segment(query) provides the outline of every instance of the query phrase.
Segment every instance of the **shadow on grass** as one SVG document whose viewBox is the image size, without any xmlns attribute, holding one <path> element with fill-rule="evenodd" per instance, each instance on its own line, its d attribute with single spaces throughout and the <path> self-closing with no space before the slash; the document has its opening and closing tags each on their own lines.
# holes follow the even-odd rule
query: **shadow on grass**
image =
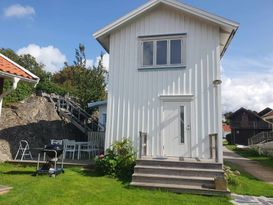
<svg viewBox="0 0 273 205">
<path fill-rule="evenodd" d="M 92 177 L 98 177 L 96 178 L 105 177 L 111 179 L 117 180 L 118 181 L 122 183 L 122 184 L 125 188 L 129 188 L 130 187 L 129 185 L 131 181 L 132 180 L 125 179 L 121 179 L 113 177 L 115 176 L 106 175 L 102 175 L 96 172 L 95 169 L 76 168 L 71 168 L 71 170 L 77 173 L 83 175 L 81 176 Z"/>
<path fill-rule="evenodd" d="M 35 174 L 35 171 L 6 171 L 8 172 L 3 172 L 0 174 L 14 175 L 31 175 Z"/>
</svg>

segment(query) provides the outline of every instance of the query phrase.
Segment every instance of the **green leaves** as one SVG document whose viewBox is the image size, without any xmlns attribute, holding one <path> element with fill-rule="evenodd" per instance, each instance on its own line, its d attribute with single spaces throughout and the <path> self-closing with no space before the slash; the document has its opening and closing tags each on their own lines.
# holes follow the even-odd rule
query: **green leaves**
<svg viewBox="0 0 273 205">
<path fill-rule="evenodd" d="M 132 144 L 128 139 L 123 139 L 125 140 L 115 142 L 111 147 L 106 150 L 106 155 L 97 157 L 95 161 L 96 163 L 96 170 L 99 174 L 104 175 L 108 175 L 116 177 L 121 180 L 126 181 L 130 181 L 134 170 L 135 162 L 136 159 L 134 150 Z"/>
</svg>

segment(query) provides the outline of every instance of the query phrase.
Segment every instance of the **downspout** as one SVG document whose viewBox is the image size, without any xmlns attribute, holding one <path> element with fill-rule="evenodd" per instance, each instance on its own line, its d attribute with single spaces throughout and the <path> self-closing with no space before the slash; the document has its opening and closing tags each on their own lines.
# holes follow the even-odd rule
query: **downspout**
<svg viewBox="0 0 273 205">
<path fill-rule="evenodd" d="M 13 77 L 13 83 L 11 88 L 5 92 L 3 92 L 0 96 L 0 116 L 1 118 L 1 114 L 2 106 L 3 98 L 9 94 L 17 88 L 18 83 L 20 80 L 21 79 L 17 77 Z"/>
</svg>

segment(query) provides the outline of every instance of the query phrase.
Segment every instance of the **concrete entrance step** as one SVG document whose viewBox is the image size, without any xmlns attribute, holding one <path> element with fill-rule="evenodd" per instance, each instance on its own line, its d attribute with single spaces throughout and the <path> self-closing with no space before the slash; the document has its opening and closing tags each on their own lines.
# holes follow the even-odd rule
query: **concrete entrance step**
<svg viewBox="0 0 273 205">
<path fill-rule="evenodd" d="M 188 185 L 197 186 L 205 188 L 209 188 L 214 189 L 215 187 L 215 185 L 214 178 L 204 177 L 180 176 L 166 175 L 146 174 L 142 174 L 134 173 L 132 179 L 133 182 L 150 183 L 170 184 L 183 185 Z"/>
<path fill-rule="evenodd" d="M 2 195 L 8 193 L 12 188 L 13 187 L 4 186 L 0 185 L 0 195 Z"/>
<path fill-rule="evenodd" d="M 230 192 L 229 191 L 225 191 L 212 189 L 203 188 L 199 186 L 182 185 L 172 184 L 153 183 L 143 182 L 131 182 L 130 186 L 131 185 L 137 187 L 149 189 L 159 189 L 171 191 L 177 193 L 181 193 L 196 194 L 200 195 L 219 196 L 230 196 Z"/>
<path fill-rule="evenodd" d="M 134 169 L 134 173 L 151 174 L 161 175 L 178 176 L 184 176 L 203 177 L 209 177 L 213 178 L 218 177 L 224 177 L 224 172 L 223 170 L 207 169 L 191 168 L 171 167 L 167 167 L 149 166 L 145 166 L 139 165 L 137 164 Z"/>
<path fill-rule="evenodd" d="M 138 159 L 137 161 L 137 165 L 149 166 L 166 167 L 176 167 L 187 168 L 191 168 L 210 169 L 222 169 L 222 165 L 221 163 L 209 162 L 201 162 L 203 161 L 197 162 L 198 161 L 193 162 L 185 161 L 174 160 L 170 160 L 146 159 Z"/>
</svg>

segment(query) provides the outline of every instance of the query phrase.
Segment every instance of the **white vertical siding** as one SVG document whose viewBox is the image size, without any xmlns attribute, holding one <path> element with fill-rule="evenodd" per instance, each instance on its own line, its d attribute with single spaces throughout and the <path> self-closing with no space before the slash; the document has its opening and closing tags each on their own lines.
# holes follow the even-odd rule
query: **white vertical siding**
<svg viewBox="0 0 273 205">
<path fill-rule="evenodd" d="M 166 7 L 157 7 L 152 11 L 131 22 L 122 28 L 112 33 L 110 37 L 110 53 L 109 88 L 107 118 L 106 147 L 108 147 L 115 141 L 124 138 L 130 138 L 137 149 L 139 131 L 148 132 L 148 155 L 160 155 L 162 146 L 160 138 L 161 110 L 159 95 L 185 95 L 194 94 L 193 109 L 195 114 L 194 119 L 194 124 L 192 132 L 192 152 L 194 157 L 209 158 L 209 134 L 217 132 L 220 136 L 221 128 L 219 131 L 221 117 L 219 103 L 220 97 L 216 97 L 212 81 L 219 78 L 220 71 L 219 64 L 220 57 L 219 52 L 219 28 L 195 17 L 186 15 L 173 9 Z M 187 33 L 186 48 L 186 59 L 187 67 L 179 69 L 146 70 L 138 71 L 138 36 L 162 34 L 173 34 L 175 33 Z"/>
</svg>

